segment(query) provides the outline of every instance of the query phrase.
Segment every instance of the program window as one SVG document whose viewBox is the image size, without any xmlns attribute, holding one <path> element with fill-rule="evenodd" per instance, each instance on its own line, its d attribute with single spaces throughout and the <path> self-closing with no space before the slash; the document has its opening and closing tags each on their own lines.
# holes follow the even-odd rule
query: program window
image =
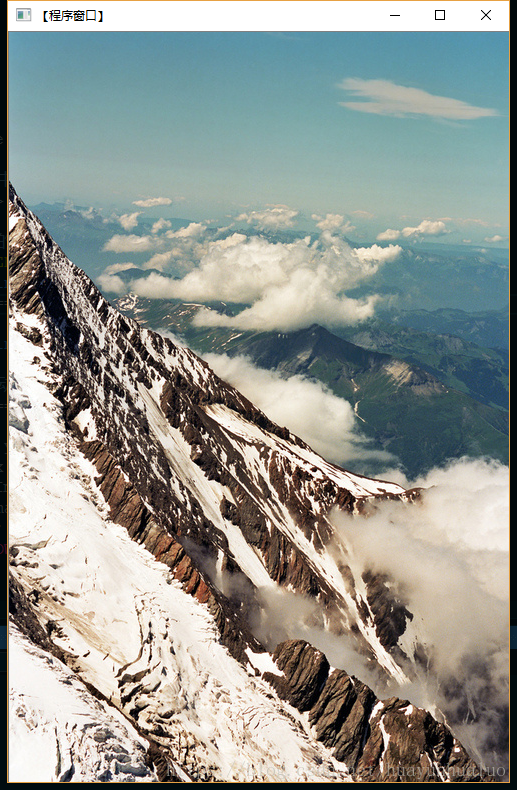
<svg viewBox="0 0 517 790">
<path fill-rule="evenodd" d="M 1 140 L 7 225 L 1 233 L 6 366 L 0 389 L 10 417 L 1 507 L 9 527 L 0 546 L 9 574 L 9 594 L 0 623 L 0 661 L 10 692 L 9 782 L 203 781 L 218 782 L 443 781 L 508 780 L 509 575 L 509 0 L 91 0 L 8 2 L 8 123 Z"/>
</svg>

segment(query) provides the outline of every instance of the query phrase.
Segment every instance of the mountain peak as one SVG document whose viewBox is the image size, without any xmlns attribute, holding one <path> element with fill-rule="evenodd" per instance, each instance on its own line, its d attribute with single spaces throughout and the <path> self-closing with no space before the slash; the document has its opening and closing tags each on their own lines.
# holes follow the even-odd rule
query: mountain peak
<svg viewBox="0 0 517 790">
<path fill-rule="evenodd" d="M 411 613 L 393 581 L 355 562 L 352 550 L 336 531 L 334 514 L 363 520 L 362 511 L 389 498 L 411 506 L 417 495 L 396 484 L 356 475 L 329 463 L 266 416 L 190 351 L 125 317 L 107 303 L 90 279 L 70 262 L 13 190 L 10 210 L 11 360 L 11 410 L 13 489 L 12 535 L 13 621 L 32 644 L 18 643 L 31 667 L 41 666 L 34 645 L 49 653 L 80 681 L 84 697 L 95 695 L 103 704 L 87 708 L 100 744 L 110 743 L 113 755 L 98 781 L 117 781 L 126 776 L 150 780 L 142 765 L 153 766 L 154 778 L 195 781 L 260 781 L 264 776 L 289 781 L 354 781 L 359 765 L 365 777 L 389 781 L 387 769 L 418 770 L 425 781 L 445 780 L 454 768 L 478 770 L 452 732 L 425 712 L 396 697 L 385 700 L 344 669 L 332 669 L 323 652 L 302 639 L 277 639 L 279 607 L 282 629 L 290 629 L 290 603 L 304 615 L 296 627 L 320 633 L 323 642 L 346 636 L 343 662 L 351 647 L 383 688 L 410 682 L 428 656 Z M 49 732 L 56 732 L 58 754 L 83 754 L 85 763 L 95 765 L 93 744 L 51 711 L 53 702 L 30 694 L 19 679 L 16 727 L 30 727 L 31 716 L 49 717 Z M 326 338 L 325 330 L 315 325 L 298 338 Z M 73 756 L 66 777 L 83 770 Z"/>
</svg>

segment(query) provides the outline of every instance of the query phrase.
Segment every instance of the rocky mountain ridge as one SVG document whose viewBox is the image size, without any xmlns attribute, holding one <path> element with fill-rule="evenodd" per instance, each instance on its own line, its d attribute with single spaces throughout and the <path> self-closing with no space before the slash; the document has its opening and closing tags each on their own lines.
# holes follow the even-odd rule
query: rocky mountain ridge
<svg viewBox="0 0 517 790">
<path fill-rule="evenodd" d="M 486 454 L 508 463 L 508 413 L 489 401 L 503 402 L 507 378 L 507 368 L 496 353 L 469 346 L 458 338 L 449 338 L 447 343 L 461 346 L 453 353 L 444 348 L 444 340 L 426 338 L 419 353 L 407 342 L 408 349 L 398 336 L 409 337 L 416 346 L 416 332 L 404 331 L 394 326 L 391 334 L 372 330 L 372 321 L 358 327 L 330 331 L 318 325 L 284 333 L 269 331 L 241 331 L 235 328 L 195 326 L 195 316 L 201 306 L 146 298 L 131 294 L 115 299 L 114 304 L 124 315 L 134 318 L 150 329 L 171 333 L 202 355 L 215 354 L 249 360 L 260 369 L 271 370 L 284 378 L 301 376 L 310 381 L 319 382 L 336 396 L 348 402 L 354 410 L 362 432 L 381 453 L 390 452 L 409 478 L 414 479 L 450 459 L 465 456 L 477 457 Z M 215 304 L 211 308 L 220 312 L 231 308 Z M 371 474 L 373 460 L 369 458 L 367 474 Z M 480 386 L 484 394 L 476 393 Z"/>
<path fill-rule="evenodd" d="M 118 313 L 104 299 L 89 278 L 68 260 L 12 189 L 10 213 L 10 253 L 11 325 L 29 390 L 33 379 L 44 382 L 61 437 L 70 459 L 69 487 L 84 486 L 78 496 L 94 505 L 100 535 L 108 522 L 122 526 L 135 548 L 117 538 L 122 558 L 113 556 L 114 565 L 143 546 L 166 569 L 167 581 L 135 611 L 140 642 L 136 658 L 128 660 L 115 635 L 98 629 L 94 612 L 82 611 L 80 594 L 65 591 L 69 580 L 52 576 L 61 563 L 41 561 L 44 552 L 81 534 L 80 515 L 70 515 L 59 541 L 57 520 L 50 541 L 11 541 L 12 605 L 14 623 L 47 651 L 52 647 L 76 675 L 121 712 L 149 742 L 148 755 L 156 773 L 138 781 L 235 780 L 238 771 L 224 764 L 220 739 L 234 744 L 243 724 L 231 694 L 219 692 L 214 673 L 208 672 L 199 689 L 191 674 L 192 692 L 180 679 L 188 673 L 171 611 L 185 609 L 185 617 L 204 618 L 212 652 L 228 651 L 218 659 L 248 686 L 296 741 L 305 739 L 307 755 L 295 764 L 324 780 L 334 773 L 338 780 L 390 780 L 390 771 L 431 781 L 486 779 L 447 726 L 398 697 L 383 701 L 351 674 L 331 668 L 323 653 L 302 640 L 286 640 L 275 648 L 256 636 L 265 594 L 296 593 L 313 602 L 311 616 L 323 631 L 349 637 L 366 662 L 388 682 L 403 682 L 422 661 L 426 650 L 412 624 L 413 616 L 389 579 L 355 566 L 346 545 L 337 541 L 331 516 L 335 509 L 354 517 L 388 497 L 410 502 L 419 494 L 388 482 L 365 478 L 329 464 L 286 429 L 275 425 L 243 396 L 219 378 L 196 355 Z M 21 458 L 33 459 L 38 435 L 36 408 L 13 367 L 11 404 L 14 447 Z M 224 698 L 229 724 L 213 723 L 215 742 L 203 738 L 202 711 Z M 95 563 L 85 550 L 81 586 L 91 578 L 109 578 L 109 569 Z M 38 480 L 28 461 L 20 464 L 19 488 Z M 249 720 L 242 735 L 252 767 L 256 747 Z M 40 520 L 50 526 L 57 517 L 48 509 Z M 31 505 L 26 501 L 18 510 L 21 521 Z M 303 717 L 289 730 L 293 710 Z M 101 645 L 112 639 L 109 651 L 101 658 Z M 145 573 L 158 573 L 148 558 Z"/>
</svg>

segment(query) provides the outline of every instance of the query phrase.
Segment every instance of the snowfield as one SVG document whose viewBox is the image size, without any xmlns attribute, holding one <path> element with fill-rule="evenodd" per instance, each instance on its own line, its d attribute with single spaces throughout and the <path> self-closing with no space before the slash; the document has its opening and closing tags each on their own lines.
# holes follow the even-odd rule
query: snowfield
<svg viewBox="0 0 517 790">
<path fill-rule="evenodd" d="M 9 781 L 22 783 L 61 782 L 158 782 L 155 772 L 146 763 L 147 743 L 121 713 L 104 702 L 95 699 L 78 677 L 60 661 L 34 645 L 13 625 L 10 629 L 9 653 L 10 697 L 10 727 Z"/>
<path fill-rule="evenodd" d="M 111 522 L 93 481 L 94 469 L 75 448 L 62 423 L 60 406 L 47 389 L 44 353 L 40 353 L 40 363 L 33 364 L 34 345 L 13 330 L 10 339 L 11 366 L 10 401 L 14 419 L 10 431 L 10 546 L 13 557 L 12 571 L 27 593 L 38 596 L 38 610 L 52 626 L 54 643 L 73 657 L 74 671 L 32 645 L 12 628 L 9 658 L 11 692 L 9 765 L 11 781 L 158 781 L 152 770 L 145 766 L 143 735 L 161 723 L 176 746 L 178 775 L 185 781 L 211 778 L 221 781 L 352 781 L 346 767 L 332 758 L 325 748 L 311 740 L 305 716 L 278 699 L 267 684 L 232 658 L 221 642 L 211 614 L 171 579 L 169 570 L 129 537 L 125 530 Z M 272 659 L 265 654 L 250 657 L 250 663 L 271 670 Z M 91 695 L 80 679 L 94 685 L 110 703 L 101 703 Z M 131 710 L 141 734 L 121 714 Z M 93 746 L 102 742 L 101 757 Z M 205 777 L 195 774 L 204 765 Z"/>
</svg>

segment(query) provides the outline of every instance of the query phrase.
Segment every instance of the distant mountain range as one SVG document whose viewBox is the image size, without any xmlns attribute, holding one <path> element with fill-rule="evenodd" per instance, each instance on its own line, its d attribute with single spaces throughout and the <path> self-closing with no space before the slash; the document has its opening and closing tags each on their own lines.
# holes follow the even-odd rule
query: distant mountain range
<svg viewBox="0 0 517 790">
<path fill-rule="evenodd" d="M 509 350 L 509 308 L 508 304 L 500 310 L 487 310 L 469 313 L 463 310 L 447 308 L 442 308 L 431 311 L 425 310 L 397 311 L 398 310 L 387 311 L 386 318 L 391 323 L 423 332 L 431 332 L 437 334 L 450 334 L 483 347 L 504 349 Z"/>
<path fill-rule="evenodd" d="M 355 327 L 334 328 L 331 333 L 322 329 L 316 340 L 312 327 L 282 338 L 278 333 L 234 332 L 229 330 L 192 328 L 190 320 L 199 307 L 179 303 L 121 296 L 113 303 L 152 329 L 168 329 L 201 353 L 212 352 L 247 356 L 256 364 L 289 375 L 295 372 L 314 378 L 353 404 L 363 432 L 376 442 L 376 446 L 395 454 L 410 477 L 462 455 L 492 457 L 508 462 L 508 293 L 509 271 L 506 251 L 499 249 L 484 250 L 437 244 L 404 249 L 396 260 L 385 262 L 355 296 L 374 292 L 383 295 L 376 318 Z M 63 250 L 95 279 L 119 257 L 103 248 L 113 233 L 124 233 L 120 225 L 87 208 L 41 205 L 36 210 Z M 130 291 L 132 282 L 159 270 L 143 268 L 148 253 L 131 253 L 132 268 L 117 273 L 118 280 Z M 298 232 L 281 232 L 268 234 L 269 241 L 292 241 L 302 235 Z M 134 233 L 149 233 L 153 219 L 141 216 Z M 241 306 L 214 304 L 213 309 L 234 314 Z M 172 229 L 188 226 L 188 219 L 170 219 Z M 308 354 L 304 362 L 298 355 Z"/>
<path fill-rule="evenodd" d="M 508 305 L 509 283 L 509 266 L 508 251 L 497 249 L 483 249 L 436 244 L 425 247 L 418 245 L 404 249 L 396 259 L 384 263 L 370 280 L 351 294 L 358 296 L 365 294 L 371 289 L 384 297 L 385 306 L 397 312 L 417 310 L 433 311 L 445 309 L 472 312 L 483 312 L 489 310 L 500 310 Z"/>
</svg>

